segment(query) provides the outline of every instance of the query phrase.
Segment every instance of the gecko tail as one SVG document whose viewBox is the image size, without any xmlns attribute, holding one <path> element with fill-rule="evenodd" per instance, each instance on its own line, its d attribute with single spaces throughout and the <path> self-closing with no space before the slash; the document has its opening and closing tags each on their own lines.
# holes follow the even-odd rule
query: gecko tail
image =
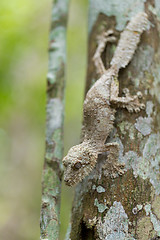
<svg viewBox="0 0 160 240">
<path fill-rule="evenodd" d="M 149 23 L 147 14 L 143 12 L 141 12 L 139 13 L 131 19 L 131 20 L 127 25 L 124 31 L 121 33 L 119 42 L 112 59 L 111 64 L 112 67 L 116 66 L 117 69 L 124 68 L 126 67 L 132 58 L 135 51 L 140 40 L 141 35 L 143 32 L 143 31 L 147 30 L 148 24 Z"/>
</svg>

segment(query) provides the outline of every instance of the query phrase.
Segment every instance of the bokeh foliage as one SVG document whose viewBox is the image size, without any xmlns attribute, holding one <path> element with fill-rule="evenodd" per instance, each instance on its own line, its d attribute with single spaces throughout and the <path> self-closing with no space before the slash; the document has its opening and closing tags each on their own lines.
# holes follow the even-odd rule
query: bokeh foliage
<svg viewBox="0 0 160 240">
<path fill-rule="evenodd" d="M 46 78 L 48 62 L 48 36 L 50 25 L 50 19 L 52 4 L 51 0 L 34 1 L 28 0 L 19 0 L 9 1 L 1 0 L 0 5 L 0 111 L 1 115 L 0 120 L 0 174 L 1 178 L 0 185 L 0 239 L 7 240 L 32 240 L 39 239 L 39 220 L 41 196 L 41 171 L 43 164 L 45 132 L 45 100 Z M 78 143 L 82 116 L 82 107 L 86 60 L 86 32 L 87 0 L 76 1 L 72 0 L 70 6 L 67 41 L 68 46 L 67 53 L 67 79 L 66 102 L 65 135 L 65 153 L 71 145 Z M 69 213 L 71 206 L 71 196 L 72 190 L 63 186 L 62 197 L 61 220 L 61 239 L 64 239 L 64 235 L 69 219 Z"/>
</svg>

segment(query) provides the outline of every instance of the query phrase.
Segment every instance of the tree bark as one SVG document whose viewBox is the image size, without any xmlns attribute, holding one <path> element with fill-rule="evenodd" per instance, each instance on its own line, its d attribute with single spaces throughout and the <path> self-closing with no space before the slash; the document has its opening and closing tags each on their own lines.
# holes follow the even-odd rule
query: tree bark
<svg viewBox="0 0 160 240">
<path fill-rule="evenodd" d="M 141 11 L 145 11 L 148 15 L 150 23 L 150 28 L 142 36 L 139 44 L 133 58 L 128 66 L 124 69 L 120 70 L 119 78 L 120 86 L 120 96 L 122 93 L 122 89 L 127 87 L 133 96 L 138 90 L 143 93 L 142 102 L 146 105 L 145 110 L 138 113 L 130 113 L 123 109 L 117 109 L 116 118 L 113 130 L 106 142 L 118 142 L 120 146 L 119 157 L 119 163 L 125 163 L 126 173 L 114 179 L 104 175 L 101 166 L 107 159 L 106 155 L 99 156 L 98 162 L 94 170 L 81 183 L 76 186 L 71 221 L 71 227 L 67 239 L 76 240 L 95 240 L 99 239 L 114 240 L 118 239 L 139 240 L 160 239 L 160 144 L 160 59 L 160 2 L 157 0 L 139 0 L 135 1 L 129 0 L 125 1 L 115 0 L 90 0 L 89 13 L 89 32 L 88 67 L 86 83 L 86 92 L 98 78 L 92 58 L 96 49 L 96 38 L 105 30 L 113 29 L 118 41 L 121 32 L 130 18 Z M 116 44 L 108 44 L 102 56 L 107 69 L 116 47 Z"/>
<path fill-rule="evenodd" d="M 59 217 L 60 210 L 60 197 L 61 191 L 62 169 L 62 163 L 61 163 L 63 152 L 63 126 L 64 104 L 64 90 L 65 74 L 66 52 L 66 29 L 68 9 L 68 4 L 69 0 L 55 0 L 53 5 L 51 26 L 49 44 L 49 67 L 47 77 L 47 95 L 46 118 L 46 148 L 45 155 L 44 166 L 42 174 L 42 201 L 40 222 L 41 234 L 41 239 L 56 240 L 60 239 L 59 238 L 60 215 Z"/>
</svg>

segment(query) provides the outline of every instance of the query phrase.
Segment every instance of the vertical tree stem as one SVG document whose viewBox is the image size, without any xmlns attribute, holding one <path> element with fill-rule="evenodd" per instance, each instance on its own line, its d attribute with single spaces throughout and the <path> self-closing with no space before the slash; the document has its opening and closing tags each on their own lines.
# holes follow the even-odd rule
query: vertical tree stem
<svg viewBox="0 0 160 240">
<path fill-rule="evenodd" d="M 66 30 L 69 0 L 55 0 L 52 11 L 52 18 L 49 42 L 49 67 L 47 77 L 47 95 L 46 118 L 46 148 L 45 153 L 44 166 L 42 176 L 42 197 L 41 214 L 40 221 L 41 235 L 41 239 L 58 240 L 59 236 L 60 219 L 59 221 L 60 208 L 61 180 L 62 178 L 62 165 L 61 161 L 63 153 L 63 132 L 64 98 L 65 75 L 66 55 Z"/>
<path fill-rule="evenodd" d="M 149 30 L 142 35 L 140 43 L 131 62 L 126 68 L 121 70 L 119 74 L 120 90 L 120 94 L 122 94 L 122 89 L 128 87 L 132 95 L 141 90 L 143 94 L 142 102 L 146 105 L 145 110 L 138 113 L 129 113 L 125 110 L 117 109 L 116 119 L 113 132 L 111 132 L 108 142 L 118 142 L 120 147 L 119 156 L 119 163 L 125 163 L 126 173 L 114 179 L 104 174 L 102 166 L 104 162 L 107 161 L 107 155 L 101 155 L 96 166 L 89 176 L 76 186 L 74 203 L 73 204 L 70 233 L 68 239 L 75 240 L 111 240 L 115 239 L 124 240 L 147 240 L 160 238 L 160 147 L 160 79 L 159 75 L 160 71 L 160 13 L 160 2 L 157 0 L 139 0 L 135 1 L 129 0 L 124 1 L 118 0 L 90 0 L 89 13 L 89 38 L 88 61 L 88 67 L 86 85 L 86 93 L 98 77 L 92 59 L 96 49 L 96 38 L 105 30 L 113 29 L 118 42 L 119 35 L 130 18 L 140 12 L 145 11 L 148 15 L 149 20 L 151 24 Z M 102 54 L 104 64 L 107 58 L 106 68 L 108 68 L 116 45 L 109 44 L 106 48 L 106 52 Z"/>
</svg>

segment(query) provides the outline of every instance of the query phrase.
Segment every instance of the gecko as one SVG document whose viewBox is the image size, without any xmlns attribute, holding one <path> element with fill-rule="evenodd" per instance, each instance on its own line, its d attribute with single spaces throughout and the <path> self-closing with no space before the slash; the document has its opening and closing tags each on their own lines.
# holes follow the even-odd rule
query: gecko
<svg viewBox="0 0 160 240">
<path fill-rule="evenodd" d="M 105 143 L 108 136 L 113 128 L 114 124 L 116 109 L 119 108 L 125 108 L 130 112 L 138 112 L 145 108 L 145 105 L 138 100 L 143 97 L 141 92 L 137 92 L 136 95 L 131 95 L 128 88 L 123 89 L 124 96 L 119 97 L 119 87 L 118 74 L 120 69 L 126 67 L 131 60 L 140 41 L 141 34 L 147 29 L 148 23 L 147 13 L 140 12 L 130 20 L 123 32 L 121 33 L 119 41 L 110 64 L 110 68 L 106 70 L 102 60 L 101 55 L 105 48 L 107 42 L 114 42 L 115 38 L 112 30 L 108 30 L 101 35 L 98 40 L 98 45 L 93 58 L 96 70 L 100 77 L 93 85 L 87 93 L 83 105 L 83 142 L 70 148 L 67 155 L 62 160 L 65 168 L 64 173 L 64 181 L 68 186 L 72 186 L 82 181 L 93 169 L 97 163 L 98 155 L 107 152 L 108 154 L 106 161 L 106 165 L 109 169 L 110 177 L 113 178 L 124 173 L 124 164 L 118 163 L 119 151 L 119 144 L 115 142 Z"/>
</svg>

